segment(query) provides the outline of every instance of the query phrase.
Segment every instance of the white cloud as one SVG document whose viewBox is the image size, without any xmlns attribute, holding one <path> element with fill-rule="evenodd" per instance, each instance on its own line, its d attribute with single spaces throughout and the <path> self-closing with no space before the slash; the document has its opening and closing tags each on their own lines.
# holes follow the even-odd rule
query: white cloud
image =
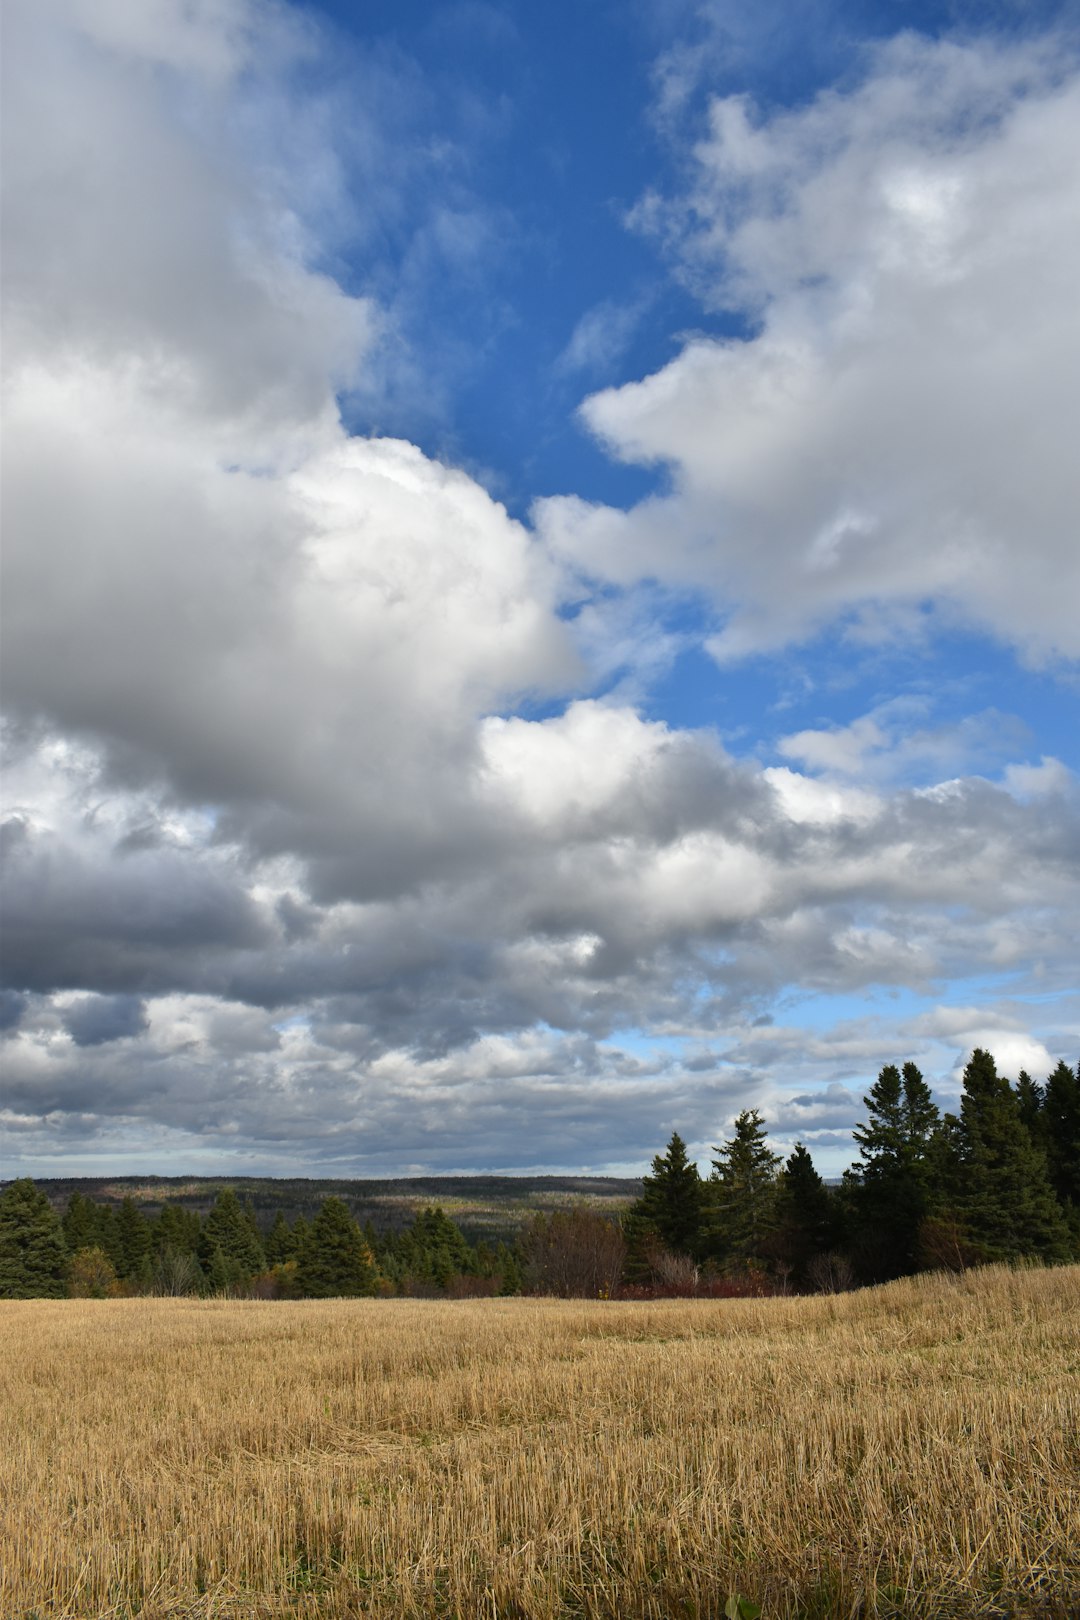
<svg viewBox="0 0 1080 1620">
<path fill-rule="evenodd" d="M 699 293 L 714 304 L 742 309 L 758 326 L 743 340 L 694 339 L 660 373 L 592 397 L 582 409 L 586 422 L 614 454 L 628 461 L 668 465 L 674 490 L 622 513 L 567 497 L 540 503 L 537 520 L 554 549 L 581 573 L 625 585 L 647 577 L 707 589 L 728 621 L 710 645 L 721 662 L 806 637 L 828 623 L 872 611 L 879 631 L 894 608 L 899 629 L 918 603 L 987 629 L 1034 660 L 1080 656 L 1074 601 L 1080 593 L 1076 461 L 1070 446 L 1080 372 L 1080 176 L 1072 156 L 1080 139 L 1080 75 L 1064 48 L 930 42 L 906 35 L 879 50 L 866 81 L 850 92 L 827 91 L 808 107 L 764 117 L 739 97 L 714 101 L 689 196 L 648 211 L 676 245 Z"/>
<path fill-rule="evenodd" d="M 792 768 L 735 762 L 713 735 L 642 718 L 620 692 L 603 703 L 579 696 L 627 664 L 638 681 L 670 655 L 676 633 L 633 651 L 647 590 L 616 605 L 586 596 L 548 547 L 471 478 L 397 439 L 349 437 L 334 392 L 369 366 L 384 314 L 327 279 L 300 196 L 315 164 L 287 75 L 319 43 L 284 10 L 233 2 L 33 6 L 15 1 L 6 48 L 21 64 L 6 108 L 18 131 L 5 165 L 9 380 L 5 407 L 4 698 L 10 709 L 5 909 L 15 995 L 4 1003 L 13 1119 L 37 1118 L 43 1153 L 82 1137 L 186 1151 L 201 1140 L 387 1164 L 424 1154 L 443 1164 L 634 1160 L 666 1139 L 672 1117 L 720 1119 L 764 1079 L 757 1057 L 689 1078 L 674 1058 L 625 1051 L 611 1032 L 639 1027 L 716 1041 L 789 983 L 843 995 L 876 983 L 927 986 L 940 974 L 1037 962 L 1053 992 L 1073 973 L 1074 866 L 1070 808 L 1055 767 L 1004 759 L 1004 786 L 966 776 L 931 794 L 910 792 L 872 762 L 910 747 L 910 718 L 880 707 L 847 728 L 803 730 L 784 742 Z M 591 406 L 625 450 L 682 457 L 680 493 L 631 514 L 549 507 L 595 563 L 614 536 L 637 573 L 742 582 L 767 576 L 748 539 L 718 564 L 714 527 L 730 474 L 749 513 L 768 486 L 792 509 L 821 486 L 813 579 L 847 578 L 847 552 L 883 523 L 875 482 L 827 511 L 840 457 L 831 356 L 849 326 L 856 371 L 875 345 L 822 297 L 777 285 L 792 371 L 762 372 L 783 321 L 769 312 L 759 346 L 694 346 L 659 378 Z M 869 253 L 883 299 L 913 310 L 911 279 L 938 287 L 956 249 L 940 217 L 948 192 L 919 192 L 906 169 L 881 206 L 911 217 L 933 250 L 910 270 Z M 1055 108 L 1046 86 L 982 145 L 963 146 L 956 161 L 975 172 Z M 800 129 L 738 129 L 734 162 L 786 172 Z M 739 449 L 718 440 L 716 366 L 743 369 L 749 404 Z M 254 163 L 250 145 L 273 111 L 302 132 L 300 168 Z M 780 490 L 776 427 L 794 402 L 789 439 L 831 449 Z M 845 208 L 879 172 L 855 153 L 841 100 L 831 111 L 849 167 Z M 784 585 L 767 612 L 805 624 L 804 598 Z M 754 249 L 750 214 L 735 236 L 749 266 L 795 250 Z M 846 1049 L 835 1039 L 814 1049 L 807 1085 Z M 742 1041 L 750 1054 L 792 1052 L 761 1032 Z M 865 588 L 889 602 L 893 575 L 873 567 Z M 847 1055 L 861 1065 L 885 1043 L 858 1036 Z M 330 150 L 315 211 L 336 196 Z M 849 587 L 820 586 L 815 602 L 849 603 Z M 865 91 L 866 114 L 884 118 L 880 83 Z M 568 706 L 532 720 L 523 699 Z M 573 627 L 561 616 L 567 591 L 582 608 Z M 956 757 L 921 741 L 922 760 Z M 797 222 L 807 179 L 786 210 Z"/>
</svg>

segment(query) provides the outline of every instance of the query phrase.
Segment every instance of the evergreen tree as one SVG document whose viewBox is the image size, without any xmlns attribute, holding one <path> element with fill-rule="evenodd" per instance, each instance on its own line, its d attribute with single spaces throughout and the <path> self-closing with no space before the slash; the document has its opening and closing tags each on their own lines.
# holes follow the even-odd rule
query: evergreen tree
<svg viewBox="0 0 1080 1620">
<path fill-rule="evenodd" d="M 62 1297 L 66 1291 L 65 1277 L 67 1253 L 61 1221 L 43 1192 L 28 1177 L 10 1183 L 0 1195 L 0 1298 L 18 1299 Z"/>
<path fill-rule="evenodd" d="M 123 1261 L 116 1210 L 109 1204 L 98 1204 L 97 1209 L 97 1228 L 96 1241 L 106 1254 L 119 1276 Z"/>
<path fill-rule="evenodd" d="M 215 1253 L 220 1250 L 223 1262 L 234 1262 L 233 1266 L 225 1266 L 229 1273 L 249 1278 L 264 1269 L 265 1261 L 262 1245 L 249 1213 L 244 1210 L 232 1188 L 221 1190 L 205 1221 L 199 1240 L 199 1258 L 213 1287 L 213 1276 L 222 1274 L 218 1264 L 215 1272 Z"/>
<path fill-rule="evenodd" d="M 960 1208 L 969 1234 L 988 1259 L 1009 1259 L 1034 1255 L 1049 1260 L 1067 1260 L 1072 1252 L 1069 1234 L 1061 1209 L 1053 1193 L 1044 1156 L 1034 1145 L 1021 1119 L 1019 1098 L 1006 1079 L 998 1075 L 992 1054 L 977 1048 L 965 1070 L 960 1124 L 962 1172 Z"/>
<path fill-rule="evenodd" d="M 799 1141 L 777 1177 L 776 1228 L 769 1245 L 771 1255 L 779 1264 L 788 1268 L 795 1287 L 806 1287 L 810 1281 L 810 1268 L 814 1260 L 833 1246 L 835 1222 L 833 1200 L 806 1147 Z"/>
<path fill-rule="evenodd" d="M 1048 1166 L 1052 1184 L 1060 1202 L 1080 1213 L 1080 1065 L 1073 1072 L 1063 1060 L 1057 1066 L 1046 1082 L 1042 1114 Z"/>
<path fill-rule="evenodd" d="M 314 1221 L 298 1259 L 297 1283 L 301 1293 L 313 1297 L 330 1297 L 368 1295 L 376 1292 L 377 1275 L 373 1257 L 357 1224 L 343 1200 L 332 1197 L 325 1200 Z"/>
<path fill-rule="evenodd" d="M 1027 1129 L 1033 1141 L 1037 1146 L 1044 1147 L 1043 1088 L 1029 1076 L 1025 1070 L 1021 1070 L 1015 1085 L 1020 1119 Z"/>
<path fill-rule="evenodd" d="M 409 1227 L 399 1234 L 396 1246 L 396 1255 L 402 1278 L 445 1291 L 455 1276 L 470 1275 L 475 1271 L 474 1255 L 462 1232 L 440 1207 L 428 1207 L 417 1214 Z"/>
<path fill-rule="evenodd" d="M 766 1133 L 758 1110 L 745 1110 L 735 1119 L 735 1136 L 714 1150 L 713 1170 L 708 1187 L 711 1197 L 710 1223 L 705 1239 L 709 1253 L 729 1267 L 748 1267 L 764 1261 L 776 1223 L 777 1170 L 782 1158 L 766 1146 Z"/>
<path fill-rule="evenodd" d="M 278 1210 L 273 1224 L 265 1242 L 266 1259 L 271 1266 L 280 1265 L 296 1257 L 297 1244 L 295 1236 L 288 1224 L 282 1211 Z"/>
<path fill-rule="evenodd" d="M 143 1276 L 148 1264 L 151 1247 L 151 1227 L 130 1193 L 123 1200 L 116 1217 L 117 1239 L 120 1257 L 117 1274 L 124 1281 L 138 1281 Z"/>
<path fill-rule="evenodd" d="M 99 1246 L 100 1226 L 98 1206 L 88 1197 L 76 1190 L 71 1194 L 62 1219 L 62 1227 L 67 1248 L 71 1255 L 82 1249 Z"/>
<path fill-rule="evenodd" d="M 654 1157 L 652 1164 L 652 1175 L 644 1177 L 642 1194 L 632 1213 L 658 1237 L 665 1247 L 676 1253 L 700 1257 L 704 1200 L 704 1190 L 697 1165 L 688 1159 L 684 1142 L 678 1133 L 673 1133 L 665 1153 Z"/>
<path fill-rule="evenodd" d="M 867 1122 L 853 1131 L 862 1160 L 845 1178 L 846 1200 L 850 1210 L 853 1256 L 863 1278 L 876 1281 L 913 1272 L 919 1263 L 919 1231 L 932 1205 L 935 1135 L 941 1119 L 918 1067 L 906 1062 L 902 1072 L 894 1065 L 885 1065 L 864 1101 L 868 1114 Z"/>
<path fill-rule="evenodd" d="M 151 1228 L 152 1255 L 159 1258 L 167 1252 L 178 1255 L 185 1254 L 193 1257 L 197 1256 L 201 1231 L 201 1225 L 197 1212 L 176 1204 L 165 1204 Z"/>
</svg>

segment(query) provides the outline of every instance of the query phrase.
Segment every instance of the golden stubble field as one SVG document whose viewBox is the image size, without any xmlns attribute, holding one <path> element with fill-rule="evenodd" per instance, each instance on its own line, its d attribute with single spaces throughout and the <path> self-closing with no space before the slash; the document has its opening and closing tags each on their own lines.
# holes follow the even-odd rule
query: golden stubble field
<svg viewBox="0 0 1080 1620">
<path fill-rule="evenodd" d="M 361 1301 L 279 1303 L 155 1300 L 3 1303 L 0 1307 L 0 1613 L 5 1620 L 118 1617 L 482 1617 L 714 1617 L 739 1593 L 772 1617 L 1042 1615 L 1068 1620 L 1080 1613 L 1080 1267 L 917 1279 L 842 1297 L 727 1302 Z"/>
</svg>

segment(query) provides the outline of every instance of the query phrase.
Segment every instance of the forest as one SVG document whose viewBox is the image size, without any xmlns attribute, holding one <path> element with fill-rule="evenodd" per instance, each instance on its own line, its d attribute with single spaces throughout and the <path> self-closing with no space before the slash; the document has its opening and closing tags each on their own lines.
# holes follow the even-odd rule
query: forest
<svg viewBox="0 0 1080 1620">
<path fill-rule="evenodd" d="M 513 1241 L 473 1239 L 438 1205 L 416 1210 L 406 1224 L 360 1223 L 346 1197 L 326 1196 L 311 1218 L 260 1209 L 225 1186 L 205 1213 L 174 1201 L 148 1210 L 130 1193 L 118 1206 L 73 1190 L 61 1212 L 31 1179 L 12 1180 L 0 1195 L 0 1298 L 102 1298 L 138 1295 L 282 1299 L 374 1296 L 451 1297 L 526 1294 L 592 1298 L 728 1297 L 840 1292 L 917 1273 L 1027 1260 L 1051 1264 L 1080 1259 L 1080 1071 L 1061 1061 L 1043 1084 L 1021 1071 L 1015 1083 L 999 1073 L 990 1053 L 976 1049 L 966 1066 L 959 1114 L 941 1113 L 916 1064 L 886 1065 L 865 1098 L 866 1120 L 853 1132 L 859 1156 L 838 1185 L 826 1185 L 802 1143 L 784 1160 L 769 1147 L 766 1121 L 752 1108 L 737 1116 L 732 1137 L 714 1149 L 711 1172 L 703 1177 L 677 1132 L 654 1159 L 639 1196 L 616 1215 L 584 1202 L 529 1215 Z"/>
</svg>

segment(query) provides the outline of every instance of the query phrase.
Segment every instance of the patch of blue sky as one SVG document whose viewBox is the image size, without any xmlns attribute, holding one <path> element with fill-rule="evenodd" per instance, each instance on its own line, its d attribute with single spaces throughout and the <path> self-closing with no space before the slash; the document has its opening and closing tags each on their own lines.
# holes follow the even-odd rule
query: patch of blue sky
<svg viewBox="0 0 1080 1620">
<path fill-rule="evenodd" d="M 827 993 L 789 989 L 778 999 L 774 1015 L 777 1022 L 807 1028 L 829 1029 L 840 1023 L 881 1015 L 910 1017 L 938 1003 L 938 997 L 904 986 L 871 985 L 856 992 Z"/>
<path fill-rule="evenodd" d="M 604 1048 L 616 1050 L 650 1062 L 681 1058 L 685 1045 L 684 1037 L 661 1035 L 632 1026 L 625 1026 L 612 1029 L 601 1044 Z"/>
</svg>

